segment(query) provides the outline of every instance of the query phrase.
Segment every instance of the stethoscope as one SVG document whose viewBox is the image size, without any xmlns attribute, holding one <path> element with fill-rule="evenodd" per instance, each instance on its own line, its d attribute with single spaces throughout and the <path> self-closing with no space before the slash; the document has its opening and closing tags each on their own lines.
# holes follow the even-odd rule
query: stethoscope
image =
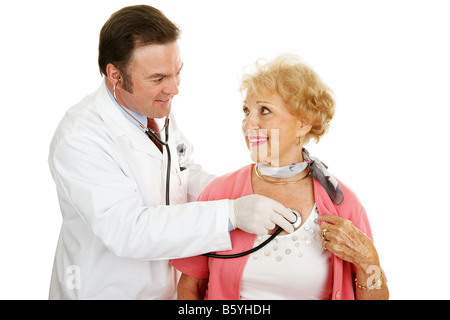
<svg viewBox="0 0 450 320">
<path fill-rule="evenodd" d="M 120 76 L 119 79 L 116 83 L 113 88 L 113 96 L 117 104 L 132 118 L 136 121 L 145 132 L 148 135 L 149 139 L 154 138 L 155 140 L 166 148 L 168 161 L 167 163 L 166 184 L 166 205 L 169 205 L 169 197 L 170 175 L 171 159 L 171 155 L 168 142 L 169 136 L 169 116 L 166 117 L 165 125 L 159 132 L 165 131 L 165 141 L 162 141 L 160 137 L 154 132 L 146 126 L 145 126 L 128 112 L 125 107 L 121 105 L 116 96 L 116 89 L 117 85 L 121 82 Z M 208 257 L 215 258 L 220 258 L 225 259 L 236 258 L 244 256 L 252 253 L 264 247 L 276 237 L 283 230 L 280 226 L 270 237 L 259 245 L 249 250 L 236 254 L 224 255 L 208 253 L 203 255 Z M 302 220 L 301 216 L 296 210 L 290 209 L 296 216 L 296 221 L 291 223 L 296 230 L 301 224 Z M 177 147 L 177 151 L 182 153 L 185 150 L 180 150 L 179 151 Z"/>
<path fill-rule="evenodd" d="M 270 237 L 259 245 L 249 250 L 240 253 L 227 255 L 216 254 L 208 253 L 202 255 L 205 256 L 212 258 L 220 258 L 225 259 L 238 258 L 243 256 L 248 255 L 264 247 L 265 246 L 275 238 L 279 233 L 283 231 L 283 230 L 280 226 Z M 294 230 L 298 228 L 302 223 L 302 219 L 301 216 L 298 211 L 294 210 L 295 209 L 290 209 L 296 216 L 296 221 L 295 221 L 291 223 L 294 228 Z"/>
<path fill-rule="evenodd" d="M 128 112 L 125 107 L 123 107 L 116 97 L 116 89 L 117 85 L 121 82 L 120 76 L 113 88 L 113 96 L 117 104 L 132 118 L 139 124 L 141 128 L 145 130 L 145 132 L 149 138 L 149 139 L 153 138 L 159 143 L 165 147 L 167 152 L 167 162 L 166 185 L 166 205 L 170 204 L 169 194 L 170 186 L 170 181 L 171 159 L 171 155 L 169 146 L 168 142 L 169 136 L 169 114 L 166 118 L 164 126 L 159 132 L 165 131 L 165 142 L 154 132 L 146 126 L 145 126 Z"/>
</svg>

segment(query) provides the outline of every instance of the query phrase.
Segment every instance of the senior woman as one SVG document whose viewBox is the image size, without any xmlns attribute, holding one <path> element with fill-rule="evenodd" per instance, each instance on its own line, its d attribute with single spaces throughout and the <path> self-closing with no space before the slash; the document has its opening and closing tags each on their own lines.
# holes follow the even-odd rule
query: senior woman
<svg viewBox="0 0 450 320">
<path fill-rule="evenodd" d="M 284 55 L 267 64 L 256 64 L 256 71 L 243 77 L 241 89 L 246 95 L 243 105 L 244 116 L 242 130 L 254 164 L 249 165 L 214 180 L 199 196 L 199 202 L 229 198 L 234 199 L 251 194 L 260 194 L 276 200 L 285 206 L 300 212 L 302 224 L 291 234 L 281 233 L 269 244 L 249 255 L 232 259 L 223 259 L 201 256 L 172 260 L 171 264 L 182 272 L 178 287 L 178 299 L 387 299 L 389 294 L 384 274 L 380 266 L 379 257 L 372 241 L 372 234 L 366 213 L 355 194 L 327 171 L 327 167 L 318 159 L 310 156 L 304 147 L 310 139 L 319 140 L 327 130 L 334 114 L 335 104 L 329 89 L 313 70 L 296 57 Z M 233 249 L 219 254 L 235 254 L 251 249 L 266 240 L 270 235 L 256 236 L 237 229 L 230 233 Z"/>
</svg>

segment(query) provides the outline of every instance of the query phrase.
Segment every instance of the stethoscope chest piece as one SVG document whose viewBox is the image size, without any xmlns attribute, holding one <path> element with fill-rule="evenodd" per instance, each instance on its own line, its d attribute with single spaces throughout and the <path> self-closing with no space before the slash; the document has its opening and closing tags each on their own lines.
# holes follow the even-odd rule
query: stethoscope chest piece
<svg viewBox="0 0 450 320">
<path fill-rule="evenodd" d="M 298 228 L 302 223 L 302 218 L 298 211 L 297 211 L 293 209 L 290 210 L 295 214 L 297 218 L 296 221 L 292 222 L 291 223 L 294 228 L 294 230 Z"/>
</svg>

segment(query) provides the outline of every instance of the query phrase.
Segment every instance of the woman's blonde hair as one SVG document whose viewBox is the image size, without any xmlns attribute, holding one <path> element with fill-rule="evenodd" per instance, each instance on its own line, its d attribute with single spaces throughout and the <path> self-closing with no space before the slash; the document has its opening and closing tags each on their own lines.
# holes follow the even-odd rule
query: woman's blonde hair
<svg viewBox="0 0 450 320">
<path fill-rule="evenodd" d="M 259 59 L 254 66 L 255 70 L 244 75 L 241 82 L 241 93 L 261 95 L 278 93 L 293 115 L 298 115 L 302 122 L 312 125 L 312 129 L 303 139 L 302 144 L 306 144 L 312 137 L 318 142 L 322 136 L 326 133 L 329 127 L 329 123 L 334 116 L 335 108 L 335 104 L 332 91 L 324 84 L 315 71 L 307 65 L 299 58 L 293 55 L 282 55 L 270 62 L 262 63 Z"/>
</svg>

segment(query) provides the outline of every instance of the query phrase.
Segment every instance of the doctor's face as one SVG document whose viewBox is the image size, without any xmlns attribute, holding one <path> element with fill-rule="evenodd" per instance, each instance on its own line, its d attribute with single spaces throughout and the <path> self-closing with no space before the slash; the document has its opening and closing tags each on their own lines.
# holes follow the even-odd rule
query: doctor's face
<svg viewBox="0 0 450 320">
<path fill-rule="evenodd" d="M 120 98 L 125 106 L 129 109 L 133 111 L 151 118 L 162 118 L 170 114 L 172 98 L 178 93 L 178 87 L 180 83 L 180 72 L 183 65 L 180 56 L 177 41 L 172 43 L 159 45 L 148 45 L 136 48 L 133 53 L 127 68 L 127 79 L 132 87 L 125 91 L 122 85 L 119 86 L 120 90 Z"/>
</svg>

